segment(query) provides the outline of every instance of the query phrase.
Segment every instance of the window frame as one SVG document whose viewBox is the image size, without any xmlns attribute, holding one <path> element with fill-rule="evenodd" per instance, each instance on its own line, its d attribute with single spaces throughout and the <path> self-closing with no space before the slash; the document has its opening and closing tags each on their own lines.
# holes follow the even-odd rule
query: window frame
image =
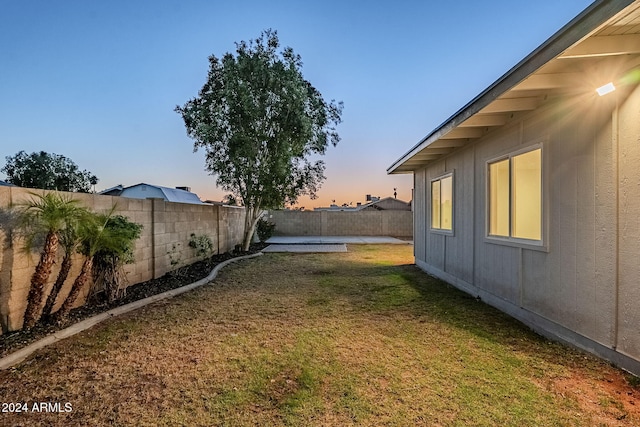
<svg viewBox="0 0 640 427">
<path fill-rule="evenodd" d="M 495 157 L 491 158 L 485 162 L 485 230 L 484 241 L 487 243 L 497 244 L 548 252 L 547 219 L 547 201 L 548 193 L 547 188 L 546 169 L 545 164 L 547 164 L 545 155 L 546 151 L 542 142 L 538 142 L 517 150 L 513 150 Z M 524 154 L 540 149 L 540 159 L 541 177 L 540 188 L 541 192 L 540 199 L 540 239 L 537 240 L 513 237 L 513 218 L 514 214 L 513 193 L 513 158 Z M 491 165 L 508 159 L 509 171 L 509 236 L 490 235 L 491 223 L 491 192 L 490 169 Z"/>
<path fill-rule="evenodd" d="M 450 236 L 454 236 L 455 224 L 455 184 L 454 171 L 452 170 L 429 180 L 429 231 L 435 234 L 440 234 Z M 451 179 L 451 230 L 440 228 L 433 228 L 433 183 L 450 177 Z M 442 209 L 440 209 L 440 221 L 442 221 Z M 440 196 L 442 195 L 442 191 L 440 191 Z"/>
</svg>

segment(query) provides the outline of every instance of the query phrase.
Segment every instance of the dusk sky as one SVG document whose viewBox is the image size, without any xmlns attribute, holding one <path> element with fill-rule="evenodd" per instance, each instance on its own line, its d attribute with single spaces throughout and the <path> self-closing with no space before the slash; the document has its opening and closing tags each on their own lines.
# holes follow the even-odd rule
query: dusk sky
<svg viewBox="0 0 640 427">
<path fill-rule="evenodd" d="M 204 152 L 193 153 L 193 145 L 175 108 L 196 96 L 206 79 L 209 55 L 234 51 L 236 41 L 254 39 L 266 28 L 277 30 L 282 45 L 291 47 L 303 58 L 303 74 L 326 98 L 344 102 L 343 122 L 338 128 L 342 141 L 324 156 L 327 178 L 316 200 L 301 199 L 299 205 L 307 207 L 363 202 L 366 194 L 389 197 L 396 186 L 399 199 L 411 200 L 412 175 L 386 176 L 386 168 L 426 135 L 532 51 L 592 2 L 587 0 L 394 1 L 324 1 L 320 2 L 256 1 L 64 1 L 0 0 L 0 166 L 5 164 L 4 158 L 23 150 L 29 153 L 40 150 L 63 155 L 99 177 L 98 191 L 119 184 L 127 186 L 142 182 L 167 186 L 188 186 L 203 199 L 221 200 L 226 192 L 216 188 L 214 178 L 204 170 Z"/>
</svg>

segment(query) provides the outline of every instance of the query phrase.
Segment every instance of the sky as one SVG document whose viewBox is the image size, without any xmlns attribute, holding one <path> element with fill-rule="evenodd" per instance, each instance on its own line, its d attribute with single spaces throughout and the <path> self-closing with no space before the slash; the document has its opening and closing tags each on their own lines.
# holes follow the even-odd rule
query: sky
<svg viewBox="0 0 640 427">
<path fill-rule="evenodd" d="M 255 39 L 266 28 L 277 30 L 282 45 L 291 47 L 302 56 L 304 77 L 326 98 L 344 102 L 339 144 L 324 155 L 326 179 L 315 200 L 302 196 L 297 206 L 311 207 L 365 202 L 365 195 L 391 197 L 396 187 L 398 199 L 411 200 L 412 175 L 386 175 L 386 169 L 416 143 L 520 61 L 590 4 L 590 0 L 380 1 L 301 1 L 129 0 L 92 1 L 80 0 L 0 0 L 0 167 L 5 164 L 4 158 L 20 151 L 43 151 L 64 155 L 99 178 L 97 191 L 120 184 L 127 186 L 143 182 L 171 187 L 188 186 L 203 199 L 220 200 L 228 193 L 216 187 L 214 178 L 204 168 L 204 152 L 193 152 L 193 141 L 187 137 L 182 119 L 173 109 L 196 96 L 206 79 L 209 56 L 234 52 L 234 42 Z"/>
</svg>

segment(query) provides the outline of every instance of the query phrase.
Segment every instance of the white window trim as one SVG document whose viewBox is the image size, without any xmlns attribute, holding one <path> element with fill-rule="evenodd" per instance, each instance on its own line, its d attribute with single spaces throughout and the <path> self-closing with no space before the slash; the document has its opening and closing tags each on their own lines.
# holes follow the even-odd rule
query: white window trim
<svg viewBox="0 0 640 427">
<path fill-rule="evenodd" d="M 547 168 L 544 166 L 548 163 L 545 156 L 547 151 L 544 147 L 543 140 L 520 149 L 507 152 L 486 161 L 484 170 L 485 178 L 485 231 L 484 242 L 489 243 L 548 252 L 548 243 L 547 226 L 548 222 L 547 207 L 548 205 L 547 200 L 548 194 L 546 172 Z M 513 206 L 512 205 L 512 178 L 511 159 L 517 156 L 537 149 L 541 149 L 541 240 L 535 240 L 525 239 L 508 236 L 498 236 L 489 234 L 490 226 L 490 187 L 489 166 L 494 163 L 509 159 L 509 184 L 510 190 L 509 210 L 510 214 L 509 219 L 509 232 L 512 233 Z"/>
<path fill-rule="evenodd" d="M 450 171 L 429 180 L 429 222 L 428 220 L 430 233 L 452 236 L 454 235 L 455 225 L 455 184 L 454 171 Z M 432 190 L 434 181 L 435 182 L 449 177 L 453 178 L 452 179 L 452 204 L 451 221 L 452 223 L 451 230 L 448 230 L 440 228 L 433 228 L 432 223 L 433 207 L 432 205 L 433 201 Z M 442 211 L 440 214 L 442 218 Z"/>
</svg>

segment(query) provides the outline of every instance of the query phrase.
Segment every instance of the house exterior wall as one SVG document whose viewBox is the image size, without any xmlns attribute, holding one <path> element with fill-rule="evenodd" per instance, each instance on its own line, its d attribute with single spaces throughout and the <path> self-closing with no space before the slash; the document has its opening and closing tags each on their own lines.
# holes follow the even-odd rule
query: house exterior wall
<svg viewBox="0 0 640 427">
<path fill-rule="evenodd" d="M 267 219 L 276 224 L 274 235 L 304 236 L 378 236 L 411 237 L 413 230 L 412 222 L 413 218 L 411 211 L 347 211 L 343 212 L 337 211 L 297 211 L 276 210 L 268 212 Z"/>
<path fill-rule="evenodd" d="M 640 255 L 640 115 L 640 89 L 621 106 L 618 117 L 618 129 L 616 136 L 619 141 L 617 153 L 618 158 L 617 169 L 619 186 L 618 190 L 619 196 L 619 248 L 618 252 L 619 286 L 618 308 L 619 312 L 618 324 L 617 349 L 622 353 L 639 359 L 640 350 L 640 311 L 638 307 L 640 300 L 640 263 L 638 259 Z"/>
<path fill-rule="evenodd" d="M 640 90 L 636 89 L 628 94 L 620 93 L 619 99 L 590 97 L 552 100 L 539 110 L 512 118 L 509 124 L 489 134 L 477 142 L 414 172 L 415 200 L 415 261 L 421 268 L 498 307 L 540 331 L 594 352 L 640 374 L 640 311 L 637 306 L 640 299 L 640 182 Z M 542 145 L 543 183 L 543 247 L 497 243 L 487 238 L 487 161 L 537 144 Z M 448 172 L 454 172 L 454 227 L 452 235 L 430 230 L 430 181 Z"/>
<path fill-rule="evenodd" d="M 416 259 L 426 263 L 426 250 L 428 222 L 428 218 L 426 212 L 426 169 L 422 169 L 414 172 L 414 188 L 413 209 L 414 219 L 413 223 L 414 243 L 414 255 Z"/>
<path fill-rule="evenodd" d="M 132 221 L 143 225 L 141 236 L 135 243 L 134 252 L 135 262 L 124 267 L 130 285 L 143 282 L 163 275 L 170 271 L 198 260 L 194 250 L 188 246 L 191 234 L 209 236 L 213 243 L 214 253 L 223 253 L 233 249 L 235 245 L 241 243 L 244 225 L 244 208 L 167 202 L 161 199 L 138 199 L 90 194 L 66 193 L 94 212 L 109 212 L 115 205 L 115 213 L 128 217 Z M 5 233 L 0 230 L 0 318 L 3 332 L 21 328 L 31 278 L 40 254 L 24 254 L 22 242 L 15 238 L 11 242 Z M 0 187 L 0 209 L 5 209 L 13 204 L 18 204 L 30 198 L 30 192 L 42 193 L 42 191 L 15 187 Z M 74 260 L 74 265 L 60 295 L 67 295 L 83 261 L 79 255 Z M 59 250 L 59 257 L 49 280 L 47 292 L 54 283 L 63 256 Z M 86 297 L 87 288 L 75 306 L 83 304 Z M 60 299 L 54 309 L 61 304 Z"/>
</svg>

